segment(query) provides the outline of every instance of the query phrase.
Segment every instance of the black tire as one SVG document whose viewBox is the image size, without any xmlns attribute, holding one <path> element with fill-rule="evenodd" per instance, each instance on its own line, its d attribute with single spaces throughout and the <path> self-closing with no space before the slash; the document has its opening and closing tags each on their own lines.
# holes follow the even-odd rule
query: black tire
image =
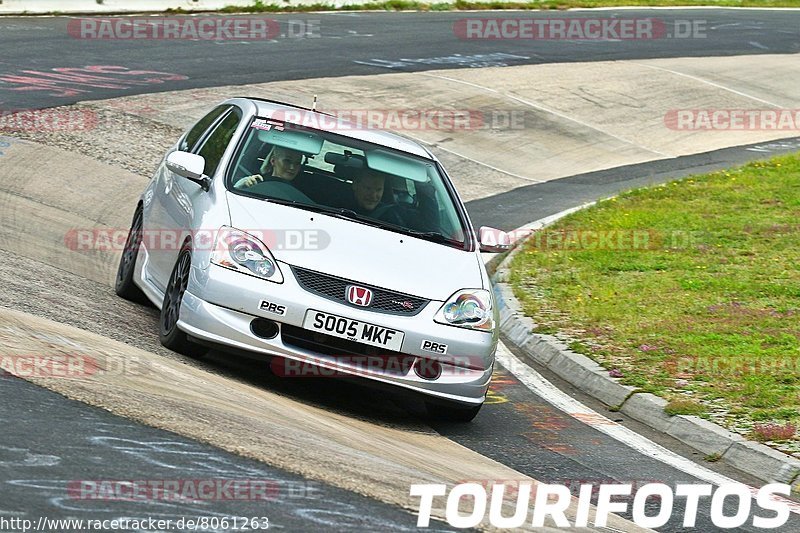
<svg viewBox="0 0 800 533">
<path fill-rule="evenodd" d="M 162 345 L 171 350 L 195 358 L 202 357 L 207 351 L 207 347 L 191 342 L 186 334 L 177 327 L 182 299 L 188 284 L 191 267 L 191 250 L 185 245 L 181 251 L 171 274 L 162 305 L 159 320 L 159 339 Z"/>
<path fill-rule="evenodd" d="M 482 403 L 476 406 L 468 406 L 451 402 L 450 403 L 434 402 L 425 402 L 428 417 L 436 421 L 447 422 L 466 423 L 470 422 L 476 417 L 482 406 Z"/>
<path fill-rule="evenodd" d="M 138 286 L 136 286 L 133 280 L 135 265 L 139 247 L 142 239 L 143 213 L 140 205 L 135 211 L 128 236 L 120 260 L 115 282 L 115 293 L 119 296 L 127 300 L 137 303 L 146 304 L 150 303 L 145 295 Z"/>
</svg>

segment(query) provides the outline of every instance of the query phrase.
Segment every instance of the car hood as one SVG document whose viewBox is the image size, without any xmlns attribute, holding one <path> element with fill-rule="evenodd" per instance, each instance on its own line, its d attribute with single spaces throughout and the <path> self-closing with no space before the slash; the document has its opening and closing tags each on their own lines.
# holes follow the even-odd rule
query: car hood
<svg viewBox="0 0 800 533">
<path fill-rule="evenodd" d="M 465 288 L 482 288 L 482 278 L 477 254 L 324 214 L 272 203 L 227 192 L 232 226 L 241 230 L 264 235 L 263 239 L 279 262 L 320 272 L 363 283 L 433 300 L 445 300 L 457 290 Z"/>
</svg>

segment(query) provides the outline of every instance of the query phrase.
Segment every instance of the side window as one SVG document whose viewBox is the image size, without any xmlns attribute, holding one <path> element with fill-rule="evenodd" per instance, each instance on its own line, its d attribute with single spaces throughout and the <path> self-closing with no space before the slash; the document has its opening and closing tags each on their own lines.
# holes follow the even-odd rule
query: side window
<svg viewBox="0 0 800 533">
<path fill-rule="evenodd" d="M 191 151 L 194 146 L 201 137 L 204 132 L 215 122 L 217 118 L 221 116 L 223 112 L 230 108 L 230 106 L 218 106 L 202 118 L 191 128 L 182 141 L 179 147 L 179 150 L 184 151 Z"/>
<path fill-rule="evenodd" d="M 230 113 L 221 121 L 210 135 L 206 137 L 203 145 L 197 153 L 205 158 L 205 163 L 204 174 L 211 177 L 216 171 L 223 154 L 230 143 L 235 131 L 241 120 L 243 113 L 235 106 Z"/>
</svg>

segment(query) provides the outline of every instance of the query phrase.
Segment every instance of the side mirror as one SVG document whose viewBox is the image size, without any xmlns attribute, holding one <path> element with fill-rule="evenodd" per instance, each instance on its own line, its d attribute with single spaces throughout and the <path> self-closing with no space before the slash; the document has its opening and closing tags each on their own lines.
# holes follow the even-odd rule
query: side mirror
<svg viewBox="0 0 800 533">
<path fill-rule="evenodd" d="M 480 251 L 486 253 L 501 253 L 507 251 L 511 248 L 511 242 L 510 235 L 504 231 L 485 226 L 480 228 Z"/>
<path fill-rule="evenodd" d="M 166 167 L 172 172 L 182 177 L 199 184 L 205 192 L 209 190 L 210 180 L 203 172 L 205 165 L 205 161 L 203 157 L 199 155 L 181 151 L 174 151 L 167 156 L 166 163 Z"/>
</svg>

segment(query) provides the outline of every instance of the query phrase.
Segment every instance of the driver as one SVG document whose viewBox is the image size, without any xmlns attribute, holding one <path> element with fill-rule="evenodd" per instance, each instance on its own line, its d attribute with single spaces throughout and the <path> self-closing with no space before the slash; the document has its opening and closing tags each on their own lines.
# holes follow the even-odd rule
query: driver
<svg viewBox="0 0 800 533">
<path fill-rule="evenodd" d="M 257 183 L 267 181 L 281 181 L 290 183 L 302 191 L 301 185 L 302 181 L 294 181 L 299 176 L 302 165 L 303 157 L 302 153 L 291 149 L 279 146 L 275 146 L 264 160 L 260 169 L 260 173 L 245 177 L 240 179 L 234 184 L 234 188 L 238 189 L 251 187 Z"/>
</svg>

